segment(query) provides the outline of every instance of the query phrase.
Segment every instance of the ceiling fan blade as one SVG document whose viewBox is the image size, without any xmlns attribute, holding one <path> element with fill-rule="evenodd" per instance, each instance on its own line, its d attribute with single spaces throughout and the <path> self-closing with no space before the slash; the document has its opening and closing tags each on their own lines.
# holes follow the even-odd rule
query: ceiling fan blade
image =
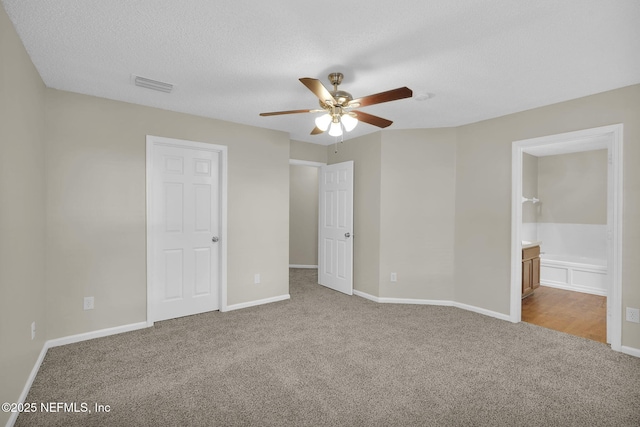
<svg viewBox="0 0 640 427">
<path fill-rule="evenodd" d="M 325 131 L 323 131 L 316 126 L 311 132 L 310 134 L 312 135 L 316 135 L 321 134 Z"/>
<path fill-rule="evenodd" d="M 332 104 L 336 104 L 336 101 L 331 94 L 326 88 L 319 80 L 311 78 L 300 78 L 299 80 L 310 90 L 319 98 L 319 100 L 325 103 L 329 103 L 329 100 Z"/>
<path fill-rule="evenodd" d="M 305 113 L 323 111 L 325 110 L 309 109 L 304 109 L 302 110 L 295 110 L 283 111 L 273 112 L 261 113 L 258 115 L 263 116 L 270 116 L 277 115 L 290 114 Z"/>
<path fill-rule="evenodd" d="M 352 100 L 348 105 L 354 105 L 354 107 L 361 107 L 397 100 L 412 97 L 412 90 L 406 87 L 403 87 L 395 89 L 375 94 Z"/>
<path fill-rule="evenodd" d="M 356 114 L 356 118 L 360 121 L 382 128 L 385 128 L 391 125 L 393 122 L 389 120 L 376 116 L 366 113 L 359 111 L 352 111 Z"/>
</svg>

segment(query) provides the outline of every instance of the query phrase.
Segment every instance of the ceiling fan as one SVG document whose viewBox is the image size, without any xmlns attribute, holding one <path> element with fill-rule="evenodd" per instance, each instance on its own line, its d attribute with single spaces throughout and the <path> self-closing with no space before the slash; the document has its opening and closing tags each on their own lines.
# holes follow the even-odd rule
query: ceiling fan
<svg viewBox="0 0 640 427">
<path fill-rule="evenodd" d="M 301 82 L 318 97 L 321 109 L 307 109 L 260 113 L 260 116 L 268 116 L 288 114 L 325 112 L 315 119 L 315 128 L 311 131 L 311 135 L 317 135 L 329 130 L 329 134 L 333 136 L 341 136 L 344 130 L 348 132 L 354 129 L 356 125 L 360 121 L 382 128 L 390 126 L 393 122 L 389 120 L 360 111 L 355 110 L 362 107 L 412 97 L 412 90 L 406 87 L 399 88 L 359 98 L 354 99 L 350 93 L 337 89 L 343 78 L 343 73 L 335 72 L 327 76 L 334 89 L 330 92 L 318 79 L 308 78 L 299 78 Z"/>
</svg>

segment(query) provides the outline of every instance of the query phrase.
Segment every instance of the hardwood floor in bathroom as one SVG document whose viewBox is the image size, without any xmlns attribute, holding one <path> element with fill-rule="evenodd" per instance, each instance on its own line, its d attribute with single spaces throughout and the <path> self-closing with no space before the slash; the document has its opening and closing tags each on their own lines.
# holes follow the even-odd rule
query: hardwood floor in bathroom
<svg viewBox="0 0 640 427">
<path fill-rule="evenodd" d="M 606 297 L 548 287 L 540 286 L 532 295 L 522 300 L 522 321 L 600 342 L 606 343 Z"/>
</svg>

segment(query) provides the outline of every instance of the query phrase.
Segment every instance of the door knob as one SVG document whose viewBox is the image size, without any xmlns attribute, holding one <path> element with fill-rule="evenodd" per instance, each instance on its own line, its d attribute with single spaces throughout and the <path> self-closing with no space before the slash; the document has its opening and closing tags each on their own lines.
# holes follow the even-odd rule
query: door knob
<svg viewBox="0 0 640 427">
<path fill-rule="evenodd" d="M 212 238 L 212 242 L 215 243 L 219 241 L 219 238 L 217 236 L 213 236 Z"/>
<path fill-rule="evenodd" d="M 345 238 L 347 238 L 351 237 L 351 235 L 348 231 L 346 234 L 345 232 Z"/>
</svg>

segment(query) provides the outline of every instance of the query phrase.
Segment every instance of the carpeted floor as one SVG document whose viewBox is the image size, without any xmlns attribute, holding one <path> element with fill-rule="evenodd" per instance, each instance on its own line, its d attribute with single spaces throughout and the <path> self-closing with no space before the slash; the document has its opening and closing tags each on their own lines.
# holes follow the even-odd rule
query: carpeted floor
<svg viewBox="0 0 640 427">
<path fill-rule="evenodd" d="M 451 307 L 379 304 L 354 296 L 349 297 L 317 285 L 315 271 L 293 269 L 290 277 L 291 300 L 225 313 L 215 312 L 160 322 L 152 328 L 50 349 L 25 402 L 75 402 L 80 412 L 84 402 L 92 412 L 23 413 L 18 418 L 16 426 L 579 426 L 640 426 L 640 359 L 612 351 L 606 345 L 527 324 L 514 324 Z M 95 404 L 110 405 L 110 412 L 95 413 Z"/>
</svg>

